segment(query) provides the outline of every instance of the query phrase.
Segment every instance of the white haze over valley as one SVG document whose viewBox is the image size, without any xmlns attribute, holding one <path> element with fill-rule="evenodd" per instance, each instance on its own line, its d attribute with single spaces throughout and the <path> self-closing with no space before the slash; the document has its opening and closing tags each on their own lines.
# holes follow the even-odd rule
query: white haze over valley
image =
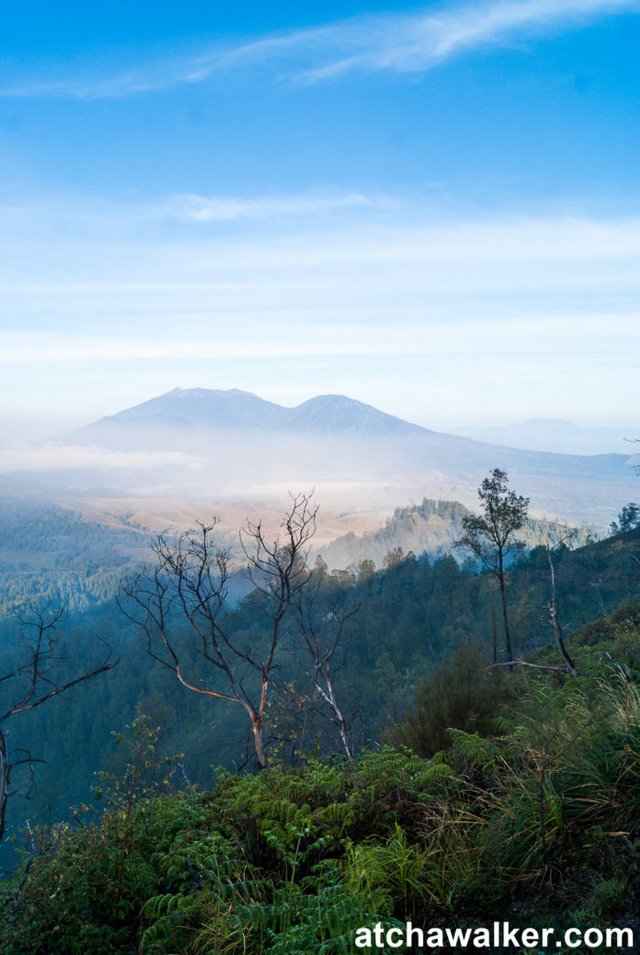
<svg viewBox="0 0 640 955">
<path fill-rule="evenodd" d="M 245 513 L 264 512 L 270 521 L 283 508 L 291 491 L 314 489 L 321 511 L 318 541 L 325 542 L 350 531 L 373 530 L 397 508 L 429 499 L 454 500 L 475 508 L 479 483 L 494 466 L 506 469 L 516 490 L 531 497 L 531 515 L 605 528 L 637 490 L 636 462 L 640 460 L 633 443 L 622 444 L 623 453 L 591 456 L 567 452 L 600 438 L 609 442 L 612 434 L 550 422 L 550 440 L 564 434 L 567 447 L 559 454 L 508 447 L 502 436 L 526 439 L 531 434 L 544 445 L 544 422 L 527 423 L 520 429 L 486 429 L 490 444 L 421 427 L 341 395 L 319 396 L 291 409 L 238 390 L 177 389 L 50 441 L 5 445 L 0 451 L 0 494 L 52 503 L 79 511 L 95 521 L 144 527 L 155 532 L 171 524 L 183 527 L 220 512 L 228 525 L 243 523 Z"/>
</svg>

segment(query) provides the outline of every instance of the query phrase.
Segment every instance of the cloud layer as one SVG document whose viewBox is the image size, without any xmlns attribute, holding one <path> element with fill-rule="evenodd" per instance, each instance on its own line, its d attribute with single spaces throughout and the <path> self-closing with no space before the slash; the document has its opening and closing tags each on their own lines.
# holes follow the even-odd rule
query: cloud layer
<svg viewBox="0 0 640 955">
<path fill-rule="evenodd" d="M 206 213 L 207 221 L 186 220 L 179 238 L 147 224 L 158 214 L 145 208 L 124 210 L 125 224 L 118 230 L 119 207 L 109 220 L 85 208 L 74 227 L 68 211 L 64 231 L 54 240 L 32 209 L 32 232 L 16 224 L 0 252 L 0 292 L 5 316 L 0 339 L 0 399 L 20 417 L 76 409 L 78 425 L 176 386 L 241 387 L 286 404 L 323 392 L 344 392 L 410 419 L 416 416 L 416 395 L 420 395 L 422 424 L 500 417 L 563 416 L 581 419 L 622 417 L 640 402 L 637 366 L 639 218 L 541 214 L 464 219 L 436 218 L 431 210 L 395 196 L 387 199 L 394 212 L 386 222 L 375 202 L 348 206 L 338 227 L 324 216 L 281 217 L 281 211 L 304 208 L 305 198 L 295 194 L 271 200 L 200 197 L 194 203 Z M 157 204 L 173 208 L 178 199 Z"/>
<path fill-rule="evenodd" d="M 0 97 L 34 97 L 80 99 L 102 99 L 157 92 L 175 87 L 200 85 L 218 75 L 266 69 L 281 79 L 314 83 L 330 79 L 355 71 L 409 73 L 421 73 L 465 52 L 497 44 L 509 44 L 540 34 L 576 28 L 601 17 L 640 10 L 640 0 L 482 0 L 466 4 L 448 3 L 428 12 L 362 16 L 325 25 L 264 36 L 247 43 L 226 47 L 217 45 L 198 53 L 165 59 L 110 74 L 78 73 L 41 79 L 17 79 L 0 87 Z"/>
</svg>

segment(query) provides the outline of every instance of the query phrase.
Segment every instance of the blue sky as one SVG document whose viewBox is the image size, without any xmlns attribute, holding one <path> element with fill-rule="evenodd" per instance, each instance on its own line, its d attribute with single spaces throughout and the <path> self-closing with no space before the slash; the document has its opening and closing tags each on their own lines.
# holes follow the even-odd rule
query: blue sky
<svg viewBox="0 0 640 955">
<path fill-rule="evenodd" d="M 316 394 L 339 391 L 432 427 L 543 416 L 622 422 L 638 416 L 638 306 L 640 106 L 640 0 L 492 0 L 404 6 L 374 3 L 236 4 L 233 9 L 202 2 L 95 5 L 60 2 L 6 4 L 0 41 L 0 416 L 7 438 L 47 433 L 106 414 L 176 386 L 241 387 L 289 405 Z"/>
</svg>

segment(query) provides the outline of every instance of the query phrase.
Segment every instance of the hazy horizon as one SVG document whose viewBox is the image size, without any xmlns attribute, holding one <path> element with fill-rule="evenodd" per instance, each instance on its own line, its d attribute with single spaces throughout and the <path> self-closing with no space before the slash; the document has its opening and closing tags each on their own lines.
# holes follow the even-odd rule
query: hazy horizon
<svg viewBox="0 0 640 955">
<path fill-rule="evenodd" d="M 604 416 L 586 418 L 582 416 L 571 419 L 562 416 L 546 417 L 535 415 L 519 420 L 510 417 L 506 409 L 502 415 L 485 418 L 471 414 L 463 420 L 436 412 L 432 415 L 418 413 L 402 415 L 374 401 L 363 402 L 388 414 L 393 414 L 408 422 L 431 430 L 474 437 L 485 432 L 493 432 L 497 435 L 502 431 L 534 423 L 551 427 L 557 424 L 569 424 L 578 428 L 600 430 L 605 443 L 618 430 L 622 443 L 635 437 L 634 429 L 640 429 L 640 415 L 628 415 L 615 418 Z M 68 433 L 87 426 L 168 392 L 157 391 L 143 396 L 139 401 L 132 399 L 130 404 L 114 406 L 113 402 L 105 398 L 95 414 L 76 412 L 72 414 L 52 416 L 50 410 L 44 405 L 38 418 L 32 411 L 30 416 L 22 417 L 19 409 L 9 415 L 0 413 L 0 448 L 36 442 L 54 442 L 63 440 Z M 247 391 L 263 399 L 291 408 L 320 395 L 327 395 L 328 391 L 306 394 L 298 401 L 278 401 L 267 393 L 258 393 L 249 389 L 217 389 L 213 384 L 208 390 L 238 390 Z M 583 453 L 607 453 L 603 450 Z M 355 398 L 353 394 L 344 393 L 346 397 Z M 178 390 L 188 390 L 176 385 Z M 478 440 L 490 440 L 478 436 Z M 624 443 L 619 453 L 623 453 Z M 626 448 L 632 454 L 633 449 Z"/>
</svg>

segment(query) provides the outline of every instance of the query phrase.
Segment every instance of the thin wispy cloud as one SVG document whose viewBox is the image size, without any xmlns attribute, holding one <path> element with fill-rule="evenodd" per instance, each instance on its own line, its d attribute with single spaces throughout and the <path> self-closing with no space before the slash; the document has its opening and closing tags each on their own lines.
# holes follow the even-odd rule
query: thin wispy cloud
<svg viewBox="0 0 640 955">
<path fill-rule="evenodd" d="M 327 62 L 316 64 L 300 74 L 302 79 L 312 82 L 353 71 L 393 71 L 399 73 L 417 73 L 424 72 L 463 52 L 492 45 L 509 44 L 531 35 L 575 28 L 599 17 L 640 8 L 636 0 L 501 0 L 501 2 L 488 2 L 442 7 L 434 13 L 385 19 L 375 18 L 362 23 L 362 32 L 355 30 L 351 37 L 353 49 L 343 56 L 327 54 Z"/>
<path fill-rule="evenodd" d="M 338 211 L 342 209 L 367 208 L 374 204 L 372 199 L 362 194 L 351 193 L 342 195 L 325 195 L 259 196 L 254 198 L 190 195 L 179 196 L 163 210 L 167 216 L 191 222 L 226 222 L 242 220 L 264 220 L 285 217 L 306 216 Z"/>
<path fill-rule="evenodd" d="M 315 27 L 259 37 L 251 42 L 227 47 L 218 45 L 192 56 L 178 56 L 109 75 L 75 75 L 34 80 L 18 80 L 0 87 L 1 97 L 39 97 L 81 99 L 103 99 L 157 92 L 176 87 L 202 84 L 218 75 L 265 68 L 279 78 L 315 83 L 355 71 L 409 73 L 425 72 L 461 53 L 494 45 L 511 44 L 533 36 L 576 28 L 602 17 L 640 10 L 639 0 L 485 0 L 483 2 L 446 4 L 423 13 L 362 16 Z"/>
<path fill-rule="evenodd" d="M 370 194 L 347 190 L 316 189 L 290 193 L 278 192 L 262 194 L 206 194 L 192 193 L 163 196 L 149 201 L 108 201 L 93 197 L 38 198 L 0 202 L 0 220 L 4 227 L 2 231 L 14 241 L 20 236 L 51 238 L 51 233 L 58 234 L 62 225 L 66 234 L 110 235 L 121 237 L 123 231 L 179 223 L 196 230 L 200 224 L 209 224 L 213 227 L 236 223 L 240 226 L 263 223 L 278 225 L 303 220 L 307 224 L 367 217 L 372 213 L 395 212 L 402 204 L 402 200 L 394 195 L 380 192 Z"/>
<path fill-rule="evenodd" d="M 396 324 L 368 328 L 366 338 L 356 322 L 346 322 L 338 328 L 336 323 L 326 322 L 322 327 L 304 329 L 291 341 L 291 326 L 283 324 L 266 333 L 255 326 L 251 327 L 252 341 L 238 336 L 219 343 L 215 331 L 186 341 L 180 334 L 133 339 L 123 336 L 62 336 L 43 332 L 37 345 L 28 334 L 0 336 L 0 366 L 16 365 L 49 366 L 53 363 L 117 362 L 132 361 L 154 363 L 173 361 L 183 362 L 233 360 L 241 361 L 287 359 L 413 356 L 446 356 L 454 346 L 460 361 L 467 356 L 510 354 L 513 346 L 513 317 L 487 318 L 481 323 L 470 317 L 460 317 L 454 322 L 437 318 L 420 325 L 401 313 Z M 569 348 L 578 336 L 590 336 L 594 341 L 605 327 L 609 336 L 622 336 L 632 332 L 638 321 L 638 311 L 623 315 L 608 311 L 587 315 L 564 310 L 551 316 L 535 314 L 517 318 L 517 334 L 519 345 L 537 349 L 542 342 L 552 337 L 556 347 Z M 240 321 L 244 329 L 248 329 L 248 323 Z"/>
<path fill-rule="evenodd" d="M 347 213 L 348 223 L 289 218 L 273 228 L 252 216 L 232 228 L 193 222 L 165 230 L 144 220 L 140 230 L 131 229 L 131 209 L 114 206 L 113 220 L 89 217 L 37 242 L 43 224 L 35 206 L 33 230 L 10 228 L 1 248 L 0 404 L 40 420 L 43 407 L 53 416 L 58 407 L 92 419 L 176 386 L 244 387 L 285 403 L 319 392 L 346 392 L 411 419 L 415 395 L 423 396 L 423 408 L 466 421 L 469 397 L 479 395 L 498 420 L 504 406 L 515 416 L 557 416 L 560 399 L 563 416 L 619 416 L 640 401 L 637 371 L 639 217 L 547 214 L 452 217 L 393 195 L 394 211 L 389 222 L 374 209 Z M 294 192 L 282 203 L 300 201 Z M 261 203 L 260 194 L 242 201 Z"/>
</svg>

